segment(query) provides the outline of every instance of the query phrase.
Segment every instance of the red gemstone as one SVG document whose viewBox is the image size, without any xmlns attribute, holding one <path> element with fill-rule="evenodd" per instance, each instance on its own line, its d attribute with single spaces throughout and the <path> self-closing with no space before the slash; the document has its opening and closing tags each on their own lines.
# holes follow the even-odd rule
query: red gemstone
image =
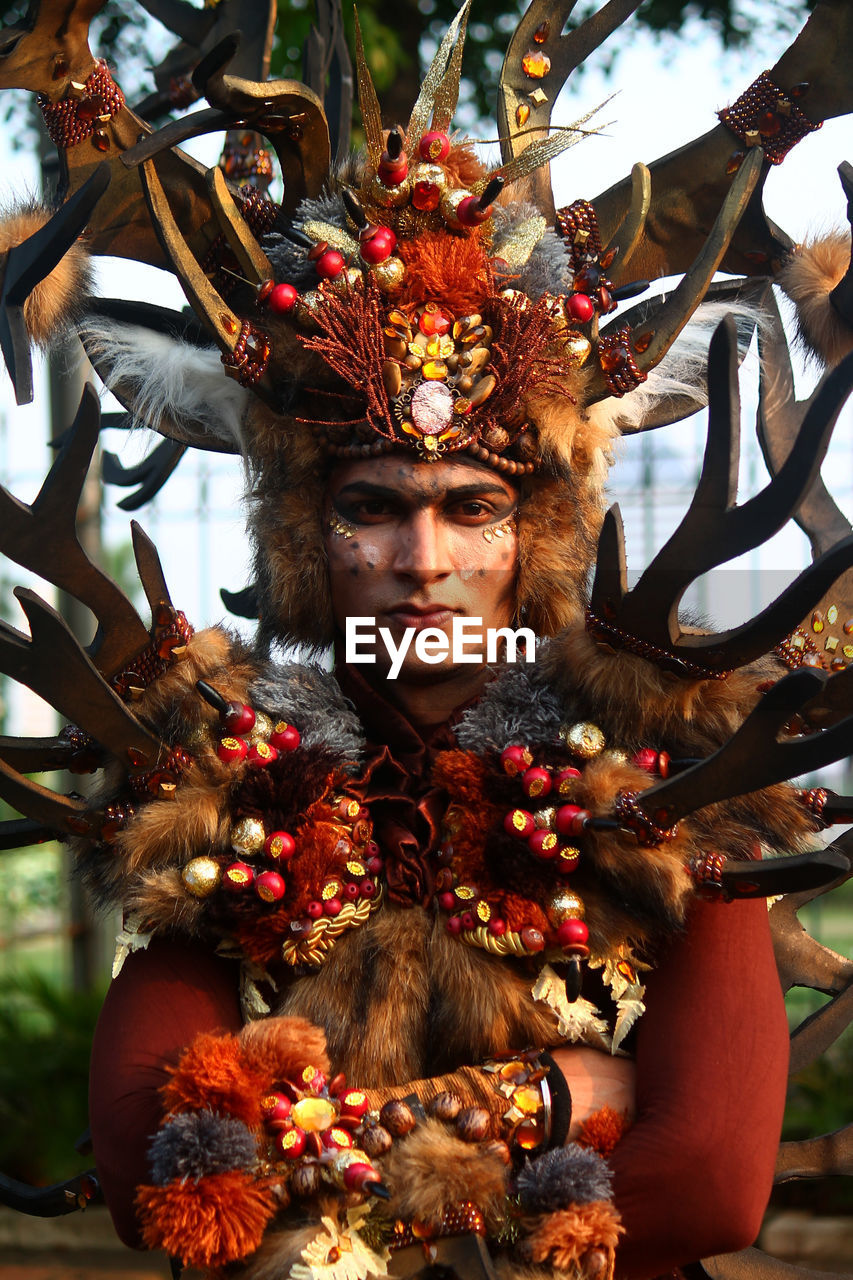
<svg viewBox="0 0 853 1280">
<path fill-rule="evenodd" d="M 636 752 L 632 759 L 632 763 L 638 767 L 649 773 L 655 773 L 657 765 L 658 754 L 653 748 L 643 748 Z"/>
<path fill-rule="evenodd" d="M 782 126 L 782 122 L 780 116 L 772 110 L 768 110 L 760 116 L 757 122 L 757 126 L 762 136 L 769 137 L 774 136 L 780 132 Z"/>
<path fill-rule="evenodd" d="M 583 293 L 575 293 L 566 298 L 566 310 L 569 317 L 577 323 L 587 323 L 594 316 L 594 305 L 591 298 Z"/>
<path fill-rule="evenodd" d="M 435 210 L 438 206 L 441 196 L 441 188 L 436 184 L 425 181 L 420 181 L 414 184 L 411 200 L 412 204 L 418 211 L 429 212 Z"/>
<path fill-rule="evenodd" d="M 316 260 L 315 267 L 318 275 L 323 279 L 335 279 L 341 274 L 345 266 L 345 259 L 339 251 L 332 249 L 328 249 Z"/>
<path fill-rule="evenodd" d="M 501 762 L 504 770 L 508 775 L 513 776 L 526 770 L 532 764 L 533 756 L 525 746 L 514 744 L 506 747 L 501 755 Z"/>
<path fill-rule="evenodd" d="M 577 836 L 583 833 L 586 822 L 590 816 L 589 812 L 577 805 L 570 804 L 559 807 L 556 814 L 556 829 L 563 836 Z"/>
<path fill-rule="evenodd" d="M 612 373 L 620 371 L 628 366 L 630 355 L 627 345 L 623 342 L 619 342 L 610 347 L 600 351 L 600 361 L 603 371 Z"/>
<path fill-rule="evenodd" d="M 299 747 L 301 740 L 300 732 L 293 726 L 280 722 L 275 725 L 269 740 L 270 744 L 280 751 L 293 751 Z"/>
<path fill-rule="evenodd" d="M 508 834 L 524 839 L 530 836 L 535 829 L 535 823 L 532 815 L 527 811 L 520 809 L 513 809 L 504 817 L 504 827 Z"/>
<path fill-rule="evenodd" d="M 294 309 L 299 297 L 298 290 L 291 284 L 284 282 L 274 286 L 267 296 L 266 303 L 270 311 L 276 314 L 285 314 Z"/>
<path fill-rule="evenodd" d="M 435 130 L 425 133 L 419 144 L 419 155 L 424 162 L 440 163 L 446 159 L 450 150 L 450 140 L 447 134 L 442 131 Z"/>
<path fill-rule="evenodd" d="M 531 798 L 544 797 L 550 793 L 552 786 L 551 776 L 547 769 L 540 767 L 534 767 L 527 770 L 522 776 L 522 785 L 526 795 Z"/>
<path fill-rule="evenodd" d="M 238 861 L 231 864 L 224 871 L 222 877 L 222 885 L 227 891 L 240 893 L 244 891 L 252 885 L 254 878 L 254 870 L 247 863 Z"/>
<path fill-rule="evenodd" d="M 528 926 L 521 930 L 521 940 L 522 944 L 527 951 L 534 952 L 540 951 L 544 948 L 545 942 L 543 935 L 539 930 L 531 926 Z"/>
<path fill-rule="evenodd" d="M 254 710 L 249 706 L 240 702 L 230 702 L 227 709 L 222 718 L 223 724 L 228 733 L 238 736 L 243 736 L 249 733 L 255 725 L 256 718 Z"/>
<path fill-rule="evenodd" d="M 563 948 L 587 944 L 589 933 L 588 927 L 583 920 L 576 918 L 569 918 L 560 925 L 557 931 L 557 937 L 560 944 Z"/>
<path fill-rule="evenodd" d="M 442 336 L 448 332 L 452 324 L 452 317 L 445 314 L 436 303 L 428 303 L 418 318 L 418 327 L 425 336 Z"/>
<path fill-rule="evenodd" d="M 259 769 L 266 768 L 278 758 L 278 753 L 274 746 L 261 742 L 250 747 L 246 756 L 246 761 L 249 767 Z"/>
<path fill-rule="evenodd" d="M 268 836 L 264 845 L 264 851 L 267 856 L 277 861 L 285 861 L 292 857 L 296 848 L 295 840 L 290 834 L 284 831 L 275 831 Z"/>
</svg>

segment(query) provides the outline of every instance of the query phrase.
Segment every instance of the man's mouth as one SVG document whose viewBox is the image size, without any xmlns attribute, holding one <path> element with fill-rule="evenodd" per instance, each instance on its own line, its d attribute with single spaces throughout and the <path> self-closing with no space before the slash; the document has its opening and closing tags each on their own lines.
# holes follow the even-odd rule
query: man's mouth
<svg viewBox="0 0 853 1280">
<path fill-rule="evenodd" d="M 453 616 L 459 611 L 443 604 L 416 605 L 410 602 L 403 602 L 385 611 L 386 617 L 394 624 L 404 629 L 413 628 L 418 631 L 433 627 L 443 629 L 451 623 Z"/>
</svg>

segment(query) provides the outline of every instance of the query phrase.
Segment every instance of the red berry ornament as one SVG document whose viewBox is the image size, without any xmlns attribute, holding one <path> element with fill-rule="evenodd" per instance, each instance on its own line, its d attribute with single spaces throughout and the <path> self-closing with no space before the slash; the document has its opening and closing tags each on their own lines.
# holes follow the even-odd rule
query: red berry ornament
<svg viewBox="0 0 853 1280">
<path fill-rule="evenodd" d="M 275 314 L 286 314 L 294 309 L 299 298 L 299 294 L 296 288 L 290 283 L 283 282 L 274 286 L 267 296 L 266 303 L 269 310 Z"/>
<path fill-rule="evenodd" d="M 423 135 L 418 148 L 421 161 L 433 163 L 442 163 L 450 153 L 450 140 L 447 134 L 442 131 L 434 130 Z"/>
<path fill-rule="evenodd" d="M 327 249 L 316 261 L 315 268 L 321 279 L 335 279 L 343 272 L 345 265 L 345 259 L 339 251 L 332 249 Z"/>
<path fill-rule="evenodd" d="M 222 717 L 223 725 L 227 732 L 236 736 L 244 736 L 250 732 L 255 725 L 256 717 L 254 710 L 248 705 L 238 702 L 230 702 Z"/>
<path fill-rule="evenodd" d="M 569 318 L 578 323 L 586 323 L 592 319 L 594 312 L 594 304 L 591 298 L 583 293 L 574 293 L 567 298 L 566 309 Z"/>
<path fill-rule="evenodd" d="M 270 744 L 280 751 L 292 751 L 299 747 L 301 740 L 301 735 L 295 727 L 280 720 L 274 727 L 269 739 Z"/>
<path fill-rule="evenodd" d="M 546 797 L 552 789 L 552 782 L 550 774 L 547 769 L 540 767 L 534 767 L 527 770 L 522 777 L 522 786 L 527 796 L 531 798 Z"/>
<path fill-rule="evenodd" d="M 294 838 L 288 833 L 284 831 L 275 831 L 268 836 L 264 844 L 264 852 L 270 858 L 276 861 L 286 861 L 295 854 L 296 846 Z"/>
<path fill-rule="evenodd" d="M 558 942 L 565 951 L 578 947 L 586 947 L 589 935 L 588 927 L 582 919 L 572 917 L 562 922 L 557 931 Z"/>
<path fill-rule="evenodd" d="M 276 871 L 268 870 L 260 873 L 255 880 L 255 891 L 264 902 L 273 903 L 281 900 L 285 893 L 285 882 L 282 876 Z"/>
<path fill-rule="evenodd" d="M 510 776 L 514 776 L 527 770 L 532 764 L 533 756 L 526 747 L 516 744 L 505 747 L 501 755 L 501 761 L 504 771 Z"/>
<path fill-rule="evenodd" d="M 576 805 L 569 804 L 560 807 L 556 814 L 556 828 L 559 834 L 566 836 L 580 836 L 584 831 L 586 822 L 590 816 L 589 812 Z"/>
<path fill-rule="evenodd" d="M 522 839 L 527 839 L 535 829 L 535 822 L 532 814 L 522 809 L 513 809 L 506 816 L 504 820 L 504 827 L 507 833 Z"/>
</svg>

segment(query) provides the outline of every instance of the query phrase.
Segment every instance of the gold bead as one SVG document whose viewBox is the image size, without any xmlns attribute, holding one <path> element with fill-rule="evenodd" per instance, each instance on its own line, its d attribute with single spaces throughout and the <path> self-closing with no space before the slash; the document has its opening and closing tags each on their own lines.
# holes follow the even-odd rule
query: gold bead
<svg viewBox="0 0 853 1280">
<path fill-rule="evenodd" d="M 205 898 L 214 892 L 218 887 L 221 877 L 221 869 L 214 859 L 204 856 L 191 859 L 181 870 L 181 878 L 184 886 L 191 895 L 198 898 Z"/>
<path fill-rule="evenodd" d="M 583 759 L 590 759 L 596 756 L 604 749 L 606 740 L 602 731 L 598 726 L 590 722 L 580 722 L 575 724 L 562 726 L 560 732 L 569 749 L 577 756 Z"/>
<path fill-rule="evenodd" d="M 394 293 L 402 287 L 406 277 L 406 267 L 402 259 L 393 255 L 388 259 L 372 268 L 373 275 L 382 290 L 387 293 Z"/>
<path fill-rule="evenodd" d="M 266 834 L 263 824 L 259 819 L 251 817 L 244 817 L 231 827 L 231 846 L 233 851 L 242 857 L 249 858 L 256 856 L 262 849 L 266 838 Z"/>
<path fill-rule="evenodd" d="M 584 915 L 584 906 L 581 898 L 575 893 L 566 888 L 560 888 L 552 896 L 546 907 L 547 915 L 552 926 L 556 927 L 567 919 L 574 918 L 582 919 Z"/>
<path fill-rule="evenodd" d="M 250 745 L 255 745 L 260 742 L 264 742 L 268 740 L 273 730 L 273 723 L 270 717 L 261 711 L 255 711 L 255 722 L 247 738 Z"/>
</svg>

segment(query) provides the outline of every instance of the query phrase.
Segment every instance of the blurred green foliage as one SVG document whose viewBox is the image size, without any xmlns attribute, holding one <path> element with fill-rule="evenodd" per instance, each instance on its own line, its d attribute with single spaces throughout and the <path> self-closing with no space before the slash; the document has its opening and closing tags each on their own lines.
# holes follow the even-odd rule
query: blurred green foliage
<svg viewBox="0 0 853 1280">
<path fill-rule="evenodd" d="M 0 979 L 0 1168 L 6 1174 L 31 1183 L 49 1183 L 70 1176 L 91 1164 L 91 1158 L 76 1154 L 74 1144 L 87 1127 L 87 1082 L 92 1035 L 104 992 L 71 993 L 65 985 L 35 973 L 24 973 Z"/>
</svg>

